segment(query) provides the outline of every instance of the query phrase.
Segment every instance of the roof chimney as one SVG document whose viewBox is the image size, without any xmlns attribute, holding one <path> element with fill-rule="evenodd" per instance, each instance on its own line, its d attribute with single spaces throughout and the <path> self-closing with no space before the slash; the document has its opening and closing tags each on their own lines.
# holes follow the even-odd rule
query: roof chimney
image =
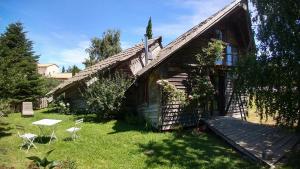
<svg viewBox="0 0 300 169">
<path fill-rule="evenodd" d="M 145 43 L 144 41 L 145 45 L 144 43 L 145 51 L 145 65 L 149 64 L 148 63 L 149 56 L 147 55 L 149 55 L 148 52 L 148 38 L 146 34 L 144 35 L 145 37 Z"/>
</svg>

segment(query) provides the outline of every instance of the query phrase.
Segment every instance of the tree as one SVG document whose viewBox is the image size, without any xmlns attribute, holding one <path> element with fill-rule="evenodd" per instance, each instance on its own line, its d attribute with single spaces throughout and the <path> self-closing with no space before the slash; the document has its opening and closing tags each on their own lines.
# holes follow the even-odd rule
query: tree
<svg viewBox="0 0 300 169">
<path fill-rule="evenodd" d="M 103 33 L 102 38 L 103 39 L 99 38 L 96 37 L 91 39 L 91 43 L 90 47 L 86 49 L 86 51 L 89 55 L 89 59 L 88 57 L 83 63 L 85 66 L 86 67 L 93 65 L 100 61 L 118 53 L 121 52 L 120 35 L 120 31 L 116 30 L 112 30 L 110 29 Z"/>
<path fill-rule="evenodd" d="M 62 69 L 62 73 L 65 73 L 65 67 L 63 65 Z"/>
<path fill-rule="evenodd" d="M 77 73 L 81 71 L 81 69 L 80 69 L 75 65 L 71 66 L 73 67 L 69 66 L 69 68 L 67 70 L 68 73 L 72 73 L 72 77 L 73 76 Z"/>
<path fill-rule="evenodd" d="M 201 52 L 195 55 L 195 57 L 197 65 L 192 72 L 192 74 L 189 81 L 190 82 L 191 90 L 190 95 L 191 93 L 192 99 L 192 104 L 193 104 L 198 107 L 205 107 L 208 103 L 208 102 L 212 101 L 217 91 L 215 86 L 214 85 L 214 81 L 213 79 L 215 75 L 216 77 L 215 65 L 216 61 L 222 59 L 223 52 L 224 48 L 222 41 L 218 40 L 216 40 L 208 43 L 207 47 L 203 48 Z"/>
<path fill-rule="evenodd" d="M 60 84 L 60 81 L 56 79 L 52 78 L 44 77 L 42 77 L 43 81 L 43 94 L 45 95 Z"/>
<path fill-rule="evenodd" d="M 151 16 L 148 21 L 148 24 L 146 28 L 146 34 L 148 38 L 148 39 L 152 39 L 153 34 L 152 31 L 152 23 Z"/>
<path fill-rule="evenodd" d="M 300 50 L 299 46 L 300 42 L 300 5 L 298 1 L 289 0 L 285 1 L 252 0 L 253 5 L 256 7 L 257 13 L 254 17 L 254 21 L 257 26 L 256 37 L 259 42 L 258 45 L 258 52 L 254 53 L 252 56 L 244 57 L 245 59 L 241 61 L 239 69 L 238 68 L 240 87 L 239 91 L 246 92 L 250 95 L 250 99 L 254 102 L 260 114 L 261 118 L 270 116 L 276 119 L 278 124 L 293 127 L 291 126 L 297 125 L 300 129 Z"/>
<path fill-rule="evenodd" d="M 111 30 L 111 29 L 103 33 L 102 38 L 101 48 L 100 49 L 101 53 L 101 57 L 98 59 L 101 60 L 105 59 L 122 51 L 121 47 L 120 38 L 120 31 L 118 30 Z"/>
<path fill-rule="evenodd" d="M 4 33 L 0 37 L 0 75 L 1 73 L 0 82 L 0 97 L 6 99 L 11 99 L 13 103 L 17 104 L 23 101 L 33 101 L 43 94 L 42 86 L 42 80 L 39 75 L 37 71 L 37 62 L 39 57 L 33 53 L 32 41 L 31 41 L 26 38 L 26 33 L 23 29 L 22 23 L 17 23 L 9 24 Z"/>
<path fill-rule="evenodd" d="M 84 62 L 82 63 L 86 66 L 84 67 L 88 67 L 97 63 L 98 62 L 98 58 L 102 57 L 101 56 L 101 52 L 100 48 L 101 50 L 102 39 L 96 37 L 91 39 L 91 43 L 90 47 L 86 49 L 86 51 L 89 55 L 89 58 L 86 58 Z"/>
<path fill-rule="evenodd" d="M 73 77 L 76 73 L 80 72 L 80 69 L 75 65 L 73 65 L 72 70 L 72 75 Z"/>
</svg>

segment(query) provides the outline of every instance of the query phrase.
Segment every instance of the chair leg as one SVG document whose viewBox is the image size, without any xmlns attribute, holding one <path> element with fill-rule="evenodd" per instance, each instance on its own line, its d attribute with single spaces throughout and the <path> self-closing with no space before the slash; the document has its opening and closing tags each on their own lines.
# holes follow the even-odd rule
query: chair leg
<svg viewBox="0 0 300 169">
<path fill-rule="evenodd" d="M 27 149 L 26 153 L 27 152 L 28 152 L 31 146 L 32 146 L 37 149 L 37 148 L 33 142 L 34 142 L 35 138 L 31 139 L 28 139 L 27 146 L 28 144 Z"/>
<path fill-rule="evenodd" d="M 27 149 L 26 153 L 27 152 L 28 152 L 31 146 L 32 145 L 28 144 Z"/>
<path fill-rule="evenodd" d="M 37 149 L 36 145 L 33 143 L 35 139 L 34 137 L 31 142 L 31 145 L 35 148 Z"/>
<path fill-rule="evenodd" d="M 78 139 L 78 136 L 75 131 L 74 133 L 73 131 L 72 138 L 74 141 L 77 137 Z"/>
<path fill-rule="evenodd" d="M 58 140 L 55 134 L 54 129 L 51 135 L 50 140 L 48 144 L 50 144 L 53 138 L 56 138 L 54 139 Z"/>
<path fill-rule="evenodd" d="M 23 141 L 21 145 L 20 146 L 20 150 L 22 150 L 22 149 L 27 143 L 23 138 L 22 142 Z"/>
</svg>

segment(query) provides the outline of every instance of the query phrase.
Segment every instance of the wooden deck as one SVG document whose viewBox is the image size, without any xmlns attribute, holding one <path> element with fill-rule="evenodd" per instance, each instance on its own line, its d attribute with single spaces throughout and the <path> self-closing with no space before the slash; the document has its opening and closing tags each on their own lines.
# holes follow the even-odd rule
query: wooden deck
<svg viewBox="0 0 300 169">
<path fill-rule="evenodd" d="M 206 120 L 208 127 L 214 132 L 225 140 L 235 148 L 249 157 L 254 160 L 273 167 L 284 155 L 287 152 L 298 142 L 299 138 L 300 137 L 286 131 L 277 127 L 258 124 L 248 122 L 237 119 L 230 117 L 218 117 L 211 120 Z"/>
</svg>

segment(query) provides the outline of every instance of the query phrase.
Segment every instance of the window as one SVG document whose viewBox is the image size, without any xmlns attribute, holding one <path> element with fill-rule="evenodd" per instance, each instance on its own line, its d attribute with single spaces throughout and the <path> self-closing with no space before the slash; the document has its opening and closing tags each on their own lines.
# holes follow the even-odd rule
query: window
<svg viewBox="0 0 300 169">
<path fill-rule="evenodd" d="M 223 34 L 221 30 L 217 29 L 215 31 L 215 38 L 219 40 L 223 40 Z"/>
<path fill-rule="evenodd" d="M 237 48 L 234 47 L 230 45 L 227 45 L 226 50 L 226 65 L 229 66 L 235 66 L 237 63 L 238 56 L 238 52 Z"/>
</svg>

